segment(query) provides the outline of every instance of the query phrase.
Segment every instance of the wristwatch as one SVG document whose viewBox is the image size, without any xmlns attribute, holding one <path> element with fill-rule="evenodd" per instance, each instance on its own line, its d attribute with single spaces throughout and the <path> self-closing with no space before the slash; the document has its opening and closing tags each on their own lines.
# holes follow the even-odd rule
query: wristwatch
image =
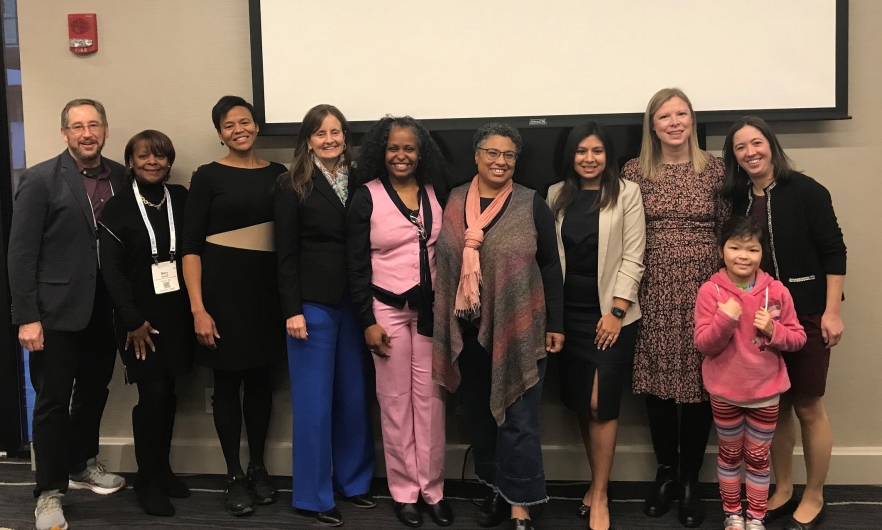
<svg viewBox="0 0 882 530">
<path fill-rule="evenodd" d="M 624 318 L 627 312 L 626 310 L 616 306 L 613 306 L 611 312 L 612 315 L 620 319 Z"/>
</svg>

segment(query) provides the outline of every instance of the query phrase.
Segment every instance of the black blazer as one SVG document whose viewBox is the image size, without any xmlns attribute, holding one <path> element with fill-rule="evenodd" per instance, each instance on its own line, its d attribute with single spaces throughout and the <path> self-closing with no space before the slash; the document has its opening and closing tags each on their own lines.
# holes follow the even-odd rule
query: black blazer
<svg viewBox="0 0 882 530">
<path fill-rule="evenodd" d="M 313 189 L 307 197 L 302 201 L 283 176 L 274 191 L 274 216 L 275 244 L 278 260 L 278 278 L 283 314 L 286 319 L 303 313 L 302 302 L 314 302 L 329 305 L 339 304 L 348 284 L 345 223 L 346 219 L 346 209 L 319 168 L 314 166 L 312 178 Z"/>
<path fill-rule="evenodd" d="M 794 172 L 788 180 L 776 181 L 764 190 L 770 211 L 768 231 L 770 235 L 769 247 L 773 257 L 774 270 L 767 271 L 783 283 L 792 296 L 796 312 L 800 315 L 823 313 L 826 309 L 827 274 L 846 275 L 847 248 L 833 208 L 831 196 L 825 187 L 810 177 Z M 753 198 L 752 186 L 748 186 L 742 193 L 737 194 L 733 200 L 733 214 L 749 216 Z"/>
<path fill-rule="evenodd" d="M 88 196 L 76 163 L 66 149 L 59 156 L 31 167 L 21 177 L 15 196 L 8 253 L 8 265 L 12 299 L 12 319 L 14 324 L 24 324 L 40 321 L 45 329 L 64 331 L 78 331 L 86 328 L 92 314 L 98 273 L 97 228 Z M 110 182 L 115 193 L 128 185 L 124 166 L 105 158 L 111 169 Z"/>
</svg>

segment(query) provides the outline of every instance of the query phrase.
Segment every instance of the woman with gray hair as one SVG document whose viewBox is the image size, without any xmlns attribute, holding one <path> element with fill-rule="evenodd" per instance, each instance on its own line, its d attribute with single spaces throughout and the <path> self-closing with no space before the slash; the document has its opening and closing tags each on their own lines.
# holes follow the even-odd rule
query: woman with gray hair
<svg viewBox="0 0 882 530">
<path fill-rule="evenodd" d="M 479 128 L 474 137 L 475 161 L 479 172 L 470 182 L 452 190 L 436 245 L 436 266 L 433 378 L 452 392 L 460 387 L 467 428 L 472 437 L 476 475 L 493 489 L 481 506 L 477 524 L 487 527 L 495 526 L 510 518 L 511 529 L 533 529 L 528 507 L 547 501 L 539 432 L 539 410 L 547 354 L 559 352 L 563 344 L 563 284 L 553 215 L 542 199 L 533 191 L 512 182 L 515 164 L 523 144 L 520 133 L 508 124 L 491 123 Z"/>
</svg>

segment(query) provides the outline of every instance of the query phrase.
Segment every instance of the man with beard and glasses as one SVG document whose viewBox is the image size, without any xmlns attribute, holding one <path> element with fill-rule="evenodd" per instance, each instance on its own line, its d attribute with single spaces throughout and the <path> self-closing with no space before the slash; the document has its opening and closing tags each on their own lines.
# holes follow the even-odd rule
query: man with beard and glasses
<svg viewBox="0 0 882 530">
<path fill-rule="evenodd" d="M 33 449 L 35 457 L 37 506 L 35 513 L 37 530 L 68 529 L 59 500 L 69 487 L 108 495 L 126 486 L 123 478 L 107 472 L 97 460 L 100 424 L 115 363 L 116 350 L 109 297 L 99 275 L 97 228 L 106 201 L 126 185 L 124 166 L 100 155 L 109 132 L 104 107 L 95 100 L 79 99 L 68 102 L 61 113 L 61 135 L 68 147 L 58 156 L 29 168 L 21 177 L 15 196 L 8 255 L 13 323 L 19 325 L 19 341 L 30 353 L 30 374 L 36 397 L 33 419 Z"/>
</svg>

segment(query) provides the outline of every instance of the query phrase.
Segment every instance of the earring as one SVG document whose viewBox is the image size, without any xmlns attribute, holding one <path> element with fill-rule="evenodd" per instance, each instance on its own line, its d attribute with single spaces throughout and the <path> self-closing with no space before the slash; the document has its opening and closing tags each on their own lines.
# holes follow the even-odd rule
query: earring
<svg viewBox="0 0 882 530">
<path fill-rule="evenodd" d="M 226 144 L 222 141 L 220 141 L 220 143 L 222 146 Z"/>
</svg>

